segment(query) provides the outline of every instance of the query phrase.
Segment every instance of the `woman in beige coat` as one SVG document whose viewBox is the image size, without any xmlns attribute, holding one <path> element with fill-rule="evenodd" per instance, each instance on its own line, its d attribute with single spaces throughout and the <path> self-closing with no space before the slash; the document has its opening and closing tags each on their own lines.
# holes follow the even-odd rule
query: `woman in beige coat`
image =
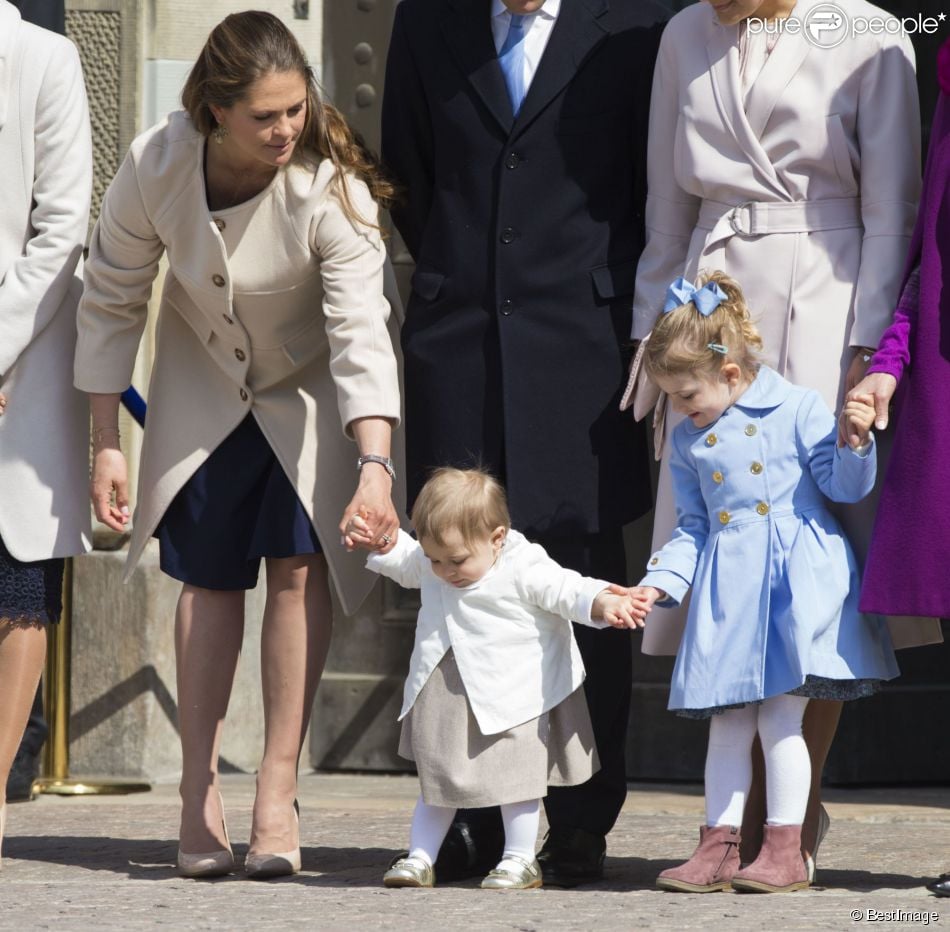
<svg viewBox="0 0 950 932">
<path fill-rule="evenodd" d="M 163 569 L 184 582 L 176 617 L 178 697 L 183 758 L 179 870 L 187 876 L 214 876 L 234 868 L 217 781 L 218 746 L 242 636 L 244 591 L 255 584 L 261 556 L 266 559 L 267 597 L 262 638 L 265 740 L 245 871 L 256 878 L 300 869 L 295 797 L 298 758 L 331 634 L 330 578 L 348 614 L 357 608 L 373 582 L 358 556 L 341 547 L 340 532 L 358 512 L 377 547 L 387 548 L 399 523 L 391 497 L 390 430 L 399 417 L 397 366 L 383 290 L 385 251 L 377 224 L 377 201 L 385 202 L 392 191 L 337 112 L 321 101 L 301 49 L 287 28 L 271 14 L 250 12 L 231 15 L 213 30 L 182 92 L 185 108 L 136 139 L 106 195 L 90 247 L 76 358 L 76 385 L 92 395 L 94 457 L 92 492 L 97 517 L 118 530 L 128 521 L 125 466 L 117 432 L 118 393 L 128 385 L 161 252 L 170 261 L 159 316 L 137 504 L 127 573 L 151 535 L 159 536 Z"/>
<path fill-rule="evenodd" d="M 908 39 L 889 31 L 850 35 L 851 22 L 888 15 L 862 0 L 836 0 L 838 21 L 814 0 L 733 0 L 689 6 L 670 21 L 663 37 L 656 67 L 651 110 L 648 167 L 647 244 L 639 262 L 635 301 L 634 339 L 648 335 L 670 282 L 681 275 L 692 281 L 700 269 L 722 269 L 742 284 L 765 344 L 765 362 L 794 382 L 818 390 L 835 411 L 844 392 L 860 379 L 894 306 L 919 192 L 919 117 L 912 48 Z M 815 701 L 805 716 L 805 735 L 811 751 L 813 790 L 802 838 L 807 860 L 818 845 L 820 812 L 818 794 L 822 769 L 840 715 L 840 703 Z M 643 650 L 653 654 L 675 653 L 682 630 L 683 614 L 657 609 L 645 632 Z M 658 495 L 654 545 L 665 544 L 674 525 L 671 487 L 664 457 Z M 855 507 L 842 516 L 857 551 L 864 555 L 870 523 Z M 748 813 L 745 829 L 754 851 L 762 822 Z"/>
<path fill-rule="evenodd" d="M 80 289 L 76 271 L 87 229 L 92 180 L 92 149 L 85 91 L 78 52 L 67 39 L 23 21 L 15 5 L 0 0 L 0 335 L 0 399 L 0 465 L 0 790 L 2 794 L 28 718 L 46 654 L 47 623 L 58 621 L 65 557 L 82 553 L 90 547 L 89 509 L 85 494 L 88 456 L 88 411 L 85 397 L 73 388 L 70 372 L 76 337 L 75 315 Z M 5 807 L 0 794 L 0 840 L 2 844 Z"/>
</svg>

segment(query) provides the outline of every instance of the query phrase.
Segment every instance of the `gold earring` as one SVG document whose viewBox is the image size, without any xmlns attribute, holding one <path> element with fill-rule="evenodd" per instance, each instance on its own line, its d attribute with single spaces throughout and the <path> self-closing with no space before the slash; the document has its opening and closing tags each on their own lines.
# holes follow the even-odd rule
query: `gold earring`
<svg viewBox="0 0 950 932">
<path fill-rule="evenodd" d="M 212 136 L 217 144 L 223 144 L 224 140 L 229 134 L 228 128 L 224 125 L 219 123 L 212 132 Z"/>
</svg>

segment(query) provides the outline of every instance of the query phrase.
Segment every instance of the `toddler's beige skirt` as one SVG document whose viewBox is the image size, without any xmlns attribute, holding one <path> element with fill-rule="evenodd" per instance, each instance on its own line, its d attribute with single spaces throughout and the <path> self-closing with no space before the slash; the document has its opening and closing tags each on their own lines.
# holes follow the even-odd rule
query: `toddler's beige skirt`
<svg viewBox="0 0 950 932">
<path fill-rule="evenodd" d="M 423 687 L 402 725 L 399 755 L 416 762 L 424 801 L 431 805 L 455 808 L 476 808 L 542 798 L 547 794 L 547 786 L 576 785 L 587 781 L 599 768 L 590 719 L 582 686 L 554 708 L 535 719 L 498 734 L 483 736 L 473 715 L 451 648 Z"/>
</svg>

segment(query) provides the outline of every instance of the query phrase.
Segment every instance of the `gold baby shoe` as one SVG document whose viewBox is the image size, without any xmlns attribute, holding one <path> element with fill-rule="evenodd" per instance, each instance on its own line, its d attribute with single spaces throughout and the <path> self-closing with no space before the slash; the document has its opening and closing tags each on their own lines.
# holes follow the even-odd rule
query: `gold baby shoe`
<svg viewBox="0 0 950 932">
<path fill-rule="evenodd" d="M 498 890 L 513 889 L 530 889 L 542 887 L 542 875 L 540 865 L 536 859 L 530 862 L 516 856 L 509 855 L 504 857 L 503 861 L 516 862 L 522 866 L 517 870 L 503 869 L 496 867 L 485 877 L 481 884 L 481 888 Z"/>
<path fill-rule="evenodd" d="M 404 857 L 395 859 L 383 879 L 384 886 L 391 888 L 410 887 L 433 887 L 435 883 L 435 875 L 433 867 L 421 859 Z"/>
</svg>

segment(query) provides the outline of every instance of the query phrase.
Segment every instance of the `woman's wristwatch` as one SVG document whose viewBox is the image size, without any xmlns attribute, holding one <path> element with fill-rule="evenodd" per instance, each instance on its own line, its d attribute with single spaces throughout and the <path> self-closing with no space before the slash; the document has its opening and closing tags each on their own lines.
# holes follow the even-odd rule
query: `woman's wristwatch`
<svg viewBox="0 0 950 932">
<path fill-rule="evenodd" d="M 365 454 L 360 456 L 357 461 L 357 467 L 360 471 L 364 465 L 368 463 L 375 463 L 381 465 L 389 475 L 394 484 L 396 480 L 396 473 L 391 459 L 380 455 L 372 454 Z"/>
<path fill-rule="evenodd" d="M 855 347 L 856 352 L 864 363 L 869 363 L 876 352 L 876 348 L 864 346 Z"/>
</svg>

